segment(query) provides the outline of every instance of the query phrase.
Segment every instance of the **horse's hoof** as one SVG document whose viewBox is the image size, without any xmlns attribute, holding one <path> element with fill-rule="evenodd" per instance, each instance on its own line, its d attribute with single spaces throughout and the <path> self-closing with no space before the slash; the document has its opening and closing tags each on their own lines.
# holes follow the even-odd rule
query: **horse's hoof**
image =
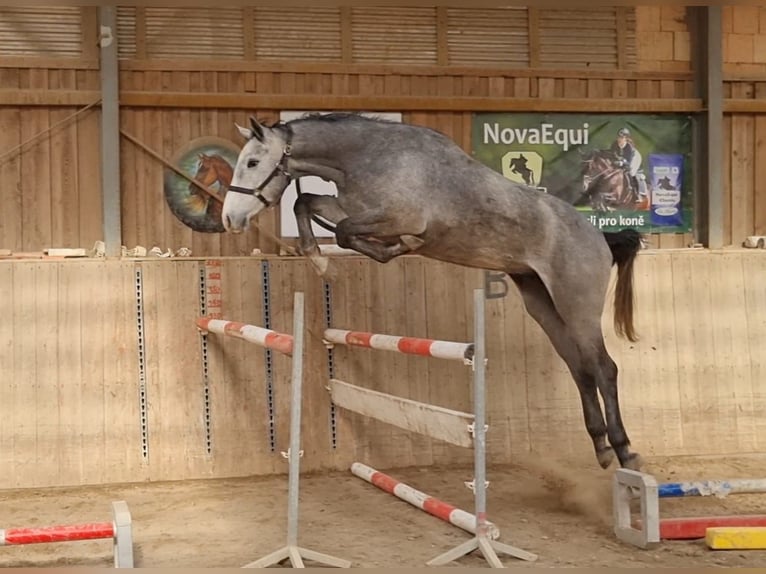
<svg viewBox="0 0 766 574">
<path fill-rule="evenodd" d="M 606 447 L 597 453 L 597 459 L 599 464 L 601 468 L 606 469 L 610 466 L 613 461 L 615 457 L 615 453 L 612 447 Z"/>
<path fill-rule="evenodd" d="M 325 256 L 313 255 L 308 257 L 310 261 L 320 276 L 324 276 L 327 272 L 329 265 L 329 259 Z"/>
<path fill-rule="evenodd" d="M 644 461 L 641 456 L 637 453 L 631 453 L 628 458 L 622 466 L 627 469 L 636 471 L 640 471 L 644 466 Z"/>
</svg>

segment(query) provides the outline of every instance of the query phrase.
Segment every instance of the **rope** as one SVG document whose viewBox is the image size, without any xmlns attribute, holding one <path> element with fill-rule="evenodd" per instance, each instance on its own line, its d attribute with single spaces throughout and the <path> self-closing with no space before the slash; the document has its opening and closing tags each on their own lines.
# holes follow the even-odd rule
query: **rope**
<svg viewBox="0 0 766 574">
<path fill-rule="evenodd" d="M 44 130 L 36 134 L 0 155 L 0 163 L 2 163 L 8 158 L 18 152 L 27 145 L 41 137 L 49 133 L 58 127 L 70 121 L 89 110 L 101 102 L 101 98 L 98 99 L 59 121 L 53 124 Z"/>
</svg>

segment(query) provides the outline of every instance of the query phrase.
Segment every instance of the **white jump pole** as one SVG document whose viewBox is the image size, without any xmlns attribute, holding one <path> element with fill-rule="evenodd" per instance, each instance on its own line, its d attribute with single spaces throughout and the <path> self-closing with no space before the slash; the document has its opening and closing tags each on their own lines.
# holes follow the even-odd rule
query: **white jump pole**
<svg viewBox="0 0 766 574">
<path fill-rule="evenodd" d="M 474 386 L 473 395 L 474 411 L 472 415 L 429 405 L 358 387 L 331 378 L 329 389 L 334 403 L 353 412 L 454 444 L 474 448 L 474 480 L 470 484 L 475 496 L 475 520 L 472 516 L 474 538 L 426 563 L 433 566 L 446 564 L 478 549 L 492 567 L 504 567 L 497 555 L 498 551 L 526 561 L 535 561 L 537 556 L 524 550 L 495 541 L 497 528 L 487 520 L 486 501 L 486 476 L 485 357 L 485 330 L 484 289 L 475 289 L 474 294 L 474 343 L 463 343 L 335 329 L 325 329 L 324 338 L 328 344 L 340 344 L 444 359 L 459 360 L 472 365 Z M 423 493 L 416 491 L 404 499 L 419 507 Z M 472 435 L 467 441 L 460 435 L 466 429 Z M 370 468 L 355 462 L 358 469 Z"/>
<path fill-rule="evenodd" d="M 22 545 L 103 539 L 113 538 L 114 568 L 134 568 L 132 530 L 132 520 L 126 501 L 114 501 L 112 505 L 113 520 L 109 522 L 87 523 L 81 524 L 40 527 L 0 529 L 0 546 Z"/>
<path fill-rule="evenodd" d="M 288 490 L 287 545 L 268 555 L 244 566 L 244 568 L 264 568 L 288 559 L 294 568 L 305 568 L 303 558 L 329 566 L 348 568 L 352 564 L 348 561 L 298 546 L 298 523 L 300 458 L 302 454 L 300 446 L 302 389 L 304 337 L 304 294 L 298 291 L 294 295 L 294 315 L 292 345 L 291 410 L 289 448 L 287 453 L 282 453 L 289 461 Z"/>
<path fill-rule="evenodd" d="M 474 337 L 473 378 L 474 426 L 473 430 L 474 442 L 474 475 L 473 487 L 475 498 L 476 536 L 427 562 L 428 566 L 440 566 L 455 560 L 477 549 L 480 551 L 491 567 L 498 568 L 504 567 L 497 554 L 501 552 L 516 558 L 527 561 L 537 561 L 537 555 L 492 539 L 490 525 L 487 520 L 486 499 L 486 457 L 485 376 L 486 370 L 485 359 L 486 355 L 485 344 L 485 297 L 483 289 L 475 289 L 473 294 L 474 308 Z"/>
<path fill-rule="evenodd" d="M 197 319 L 197 327 L 204 332 L 213 332 L 238 338 L 265 348 L 273 349 L 292 357 L 290 427 L 289 449 L 281 454 L 288 460 L 288 501 L 287 524 L 287 545 L 256 561 L 247 564 L 242 568 L 262 568 L 277 564 L 289 559 L 293 568 L 305 568 L 303 558 L 329 566 L 347 568 L 351 565 L 350 561 L 345 560 L 298 546 L 299 496 L 299 487 L 301 447 L 301 415 L 304 341 L 304 294 L 298 291 L 294 295 L 294 315 L 292 336 L 256 326 L 230 321 L 203 318 Z"/>
</svg>

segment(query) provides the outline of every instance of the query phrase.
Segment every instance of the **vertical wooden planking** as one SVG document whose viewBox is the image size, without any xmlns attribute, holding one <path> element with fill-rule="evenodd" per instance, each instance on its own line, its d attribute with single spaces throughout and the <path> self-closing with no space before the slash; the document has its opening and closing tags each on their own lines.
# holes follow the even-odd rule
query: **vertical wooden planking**
<svg viewBox="0 0 766 574">
<path fill-rule="evenodd" d="M 3 156 L 0 162 L 0 177 L 4 183 L 0 188 L 0 204 L 4 205 L 0 212 L 0 248 L 10 249 L 16 251 L 23 249 L 22 222 L 21 155 L 19 151 L 12 152 L 21 142 L 21 112 L 19 108 L 8 106 L 0 106 L 0 152 Z M 15 69 L 0 69 L 0 81 L 6 89 L 19 88 L 19 71 Z"/>
<path fill-rule="evenodd" d="M 428 338 L 427 306 L 428 294 L 425 273 L 426 262 L 421 257 L 408 257 L 402 260 L 403 266 L 400 272 L 403 277 L 403 284 L 400 292 L 404 299 L 404 309 L 405 313 L 402 323 L 403 334 L 414 337 Z M 402 373 L 407 383 L 404 396 L 420 402 L 429 403 L 431 385 L 429 360 L 421 357 L 407 357 L 406 368 Z M 411 441 L 413 456 L 417 465 L 433 465 L 433 442 L 430 438 L 417 435 L 413 435 Z"/>
<path fill-rule="evenodd" d="M 494 424 L 495 431 L 488 436 L 489 446 L 497 449 L 508 461 L 513 460 L 513 456 L 530 452 L 532 440 L 529 432 L 528 375 L 525 367 L 526 347 L 525 317 L 526 311 L 520 295 L 511 278 L 507 277 L 508 293 L 503 299 L 491 299 L 487 301 L 487 356 L 489 360 L 487 367 L 488 392 L 487 399 L 489 407 L 488 416 L 495 420 L 505 420 L 502 426 Z"/>
<path fill-rule="evenodd" d="M 608 315 L 609 328 L 607 332 L 614 344 L 609 344 L 610 351 L 614 347 L 621 351 L 618 363 L 619 375 L 618 382 L 626 427 L 637 451 L 645 455 L 653 455 L 658 452 L 669 453 L 681 452 L 683 441 L 683 431 L 681 423 L 681 401 L 678 384 L 678 369 L 673 316 L 673 279 L 670 265 L 671 257 L 669 252 L 658 251 L 638 257 L 635 272 L 635 288 L 637 292 L 635 314 L 639 342 L 633 343 L 611 336 L 612 311 Z M 644 449 L 643 444 L 651 444 L 655 450 L 649 452 Z"/>
<path fill-rule="evenodd" d="M 36 404 L 38 383 L 36 359 L 37 351 L 37 326 L 36 315 L 38 311 L 37 262 L 15 262 L 12 276 L 13 306 L 10 311 L 13 330 L 13 359 L 14 371 L 8 382 L 10 400 L 7 407 L 14 434 L 13 446 L 8 463 L 8 485 L 12 487 L 22 487 L 38 483 L 36 434 L 39 415 L 37 409 L 31 406 Z"/>
<path fill-rule="evenodd" d="M 81 372 L 81 383 L 79 387 L 79 398 L 81 402 L 81 413 L 80 430 L 83 448 L 80 459 L 80 469 L 82 480 L 97 483 L 103 482 L 109 475 L 106 468 L 106 442 L 108 422 L 104 406 L 106 348 L 108 344 L 105 338 L 107 322 L 111 319 L 110 312 L 114 305 L 113 294 L 114 286 L 106 283 L 105 278 L 106 262 L 78 262 L 77 276 L 73 279 L 80 283 L 80 325 L 81 357 L 84 367 Z"/>
<path fill-rule="evenodd" d="M 77 132 L 77 151 L 76 156 L 78 177 L 77 182 L 79 198 L 79 219 L 80 223 L 79 238 L 79 244 L 90 249 L 97 240 L 103 240 L 103 223 L 101 181 L 100 168 L 101 164 L 100 143 L 100 118 L 101 114 L 99 108 L 94 108 L 78 117 Z M 99 91 L 100 87 L 99 72 L 95 70 L 84 70 L 76 72 L 77 89 Z"/>
<path fill-rule="evenodd" d="M 67 245 L 91 248 L 93 246 L 82 243 L 80 230 L 83 224 L 80 218 L 80 174 L 77 168 L 79 160 L 77 156 L 78 128 L 79 121 L 73 120 L 60 129 L 61 134 L 58 142 L 51 140 L 51 151 L 54 157 L 60 157 L 60 169 L 51 168 L 52 180 L 60 180 L 61 202 L 61 207 L 54 207 L 54 218 L 60 223 L 61 243 Z M 61 87 L 65 89 L 74 89 L 77 85 L 77 77 L 74 70 L 61 70 Z M 51 124 L 59 119 L 53 110 L 51 116 Z M 66 114 L 72 114 L 75 110 L 68 108 Z M 59 133 L 54 133 L 52 137 L 57 137 Z"/>
<path fill-rule="evenodd" d="M 52 244 L 60 246 L 83 247 L 91 248 L 93 245 L 83 245 L 80 240 L 80 185 L 77 154 L 78 146 L 78 120 L 73 120 L 54 130 L 51 135 L 51 162 L 52 214 L 53 225 L 52 232 Z M 75 70 L 59 70 L 59 86 L 63 89 L 76 89 Z M 51 110 L 51 124 L 58 122 L 76 111 L 72 108 L 65 108 L 59 111 Z"/>
<path fill-rule="evenodd" d="M 709 257 L 696 260 L 679 252 L 671 254 L 671 261 L 673 277 L 674 313 L 676 324 L 677 347 L 679 356 L 679 385 L 681 396 L 681 409 L 685 452 L 698 454 L 712 451 L 713 443 L 721 437 L 710 436 L 710 422 L 717 419 L 718 409 L 711 386 L 715 384 L 714 369 L 715 346 L 711 326 L 713 320 L 711 314 L 711 263 Z"/>
<path fill-rule="evenodd" d="M 766 315 L 762 312 L 766 307 L 766 290 L 761 287 L 766 284 L 766 258 L 760 253 L 742 253 L 743 269 L 745 292 L 744 310 L 746 322 L 743 335 L 747 338 L 749 349 L 749 365 L 752 399 L 752 412 L 755 441 L 754 451 L 763 452 L 766 447 L 766 417 L 761 416 L 766 410 L 766 394 L 762 389 L 763 382 L 766 378 L 766 357 L 762 351 L 762 343 L 766 338 Z"/>
<path fill-rule="evenodd" d="M 174 157 L 178 150 L 188 145 L 192 138 L 191 111 L 187 109 L 175 109 L 165 115 L 165 118 L 169 120 L 165 126 L 166 133 L 170 135 L 170 140 L 165 139 L 165 157 Z M 163 245 L 175 251 L 182 247 L 192 248 L 192 230 L 175 217 L 167 206 L 163 196 L 162 203 L 168 219 L 166 223 L 167 236 Z M 190 74 L 186 72 L 171 72 L 170 87 L 173 91 L 186 92 L 190 91 Z"/>
<path fill-rule="evenodd" d="M 36 432 L 36 465 L 38 469 L 45 469 L 49 472 L 40 472 L 33 482 L 38 484 L 44 480 L 50 480 L 52 484 L 59 484 L 61 468 L 70 462 L 63 458 L 60 446 L 61 435 L 67 432 L 60 425 L 60 393 L 66 381 L 59 377 L 58 360 L 58 341 L 60 325 L 57 320 L 59 304 L 67 304 L 58 300 L 59 265 L 53 262 L 40 262 L 36 264 L 37 283 L 37 305 L 35 310 L 36 334 L 35 341 L 36 387 L 37 391 L 34 407 L 38 412 Z"/>
<path fill-rule="evenodd" d="M 46 131 L 49 127 L 49 111 L 42 106 L 28 109 L 20 115 L 21 133 L 21 141 L 35 140 L 21 149 L 21 174 L 22 208 L 21 216 L 23 249 L 30 251 L 39 250 L 50 246 L 51 234 L 50 148 L 50 141 Z M 47 69 L 31 69 L 22 75 L 21 87 L 36 90 L 45 90 L 48 86 Z"/>
<path fill-rule="evenodd" d="M 533 318 L 525 313 L 523 322 L 524 342 L 526 351 L 524 356 L 527 379 L 529 430 L 533 452 L 544 454 L 551 452 L 575 452 L 592 456 L 592 447 L 583 423 L 580 401 L 575 384 L 563 360 L 558 356 L 548 338 Z"/>
<path fill-rule="evenodd" d="M 143 194 L 144 222 L 140 229 L 144 232 L 138 242 L 148 250 L 155 246 L 159 246 L 164 252 L 167 234 L 166 226 L 168 209 L 163 196 L 162 181 L 164 168 L 157 160 L 142 151 L 143 179 Z M 154 108 L 146 108 L 142 110 L 143 119 L 142 134 L 136 136 L 146 145 L 159 153 L 163 153 L 164 130 L 171 128 L 165 125 L 165 117 L 168 112 Z M 144 75 L 144 89 L 148 91 L 162 91 L 163 72 L 147 71 Z"/>
<path fill-rule="evenodd" d="M 136 177 L 138 159 L 141 152 L 133 143 L 121 137 L 120 144 L 121 179 L 121 225 L 123 237 L 123 245 L 132 247 L 136 245 L 137 241 L 139 214 L 138 202 L 137 175 Z M 135 136 L 136 132 L 136 117 L 139 112 L 133 108 L 123 106 L 120 111 L 120 127 Z M 121 76 L 121 83 L 129 85 L 132 90 L 134 72 L 123 72 Z"/>
<path fill-rule="evenodd" d="M 212 410 L 214 445 L 217 475 L 227 472 L 236 474 L 258 474 L 285 471 L 277 448 L 273 454 L 270 449 L 269 430 L 270 421 L 278 417 L 278 412 L 269 412 L 267 393 L 265 350 L 236 339 L 219 336 L 208 336 L 209 348 L 217 348 L 216 360 L 220 360 L 219 368 L 215 371 L 222 374 L 210 381 L 213 399 Z M 222 293 L 224 318 L 261 326 L 265 326 L 262 302 L 264 290 L 260 260 L 242 260 L 238 261 L 224 261 L 222 267 Z M 278 373 L 274 372 L 271 380 L 276 381 Z M 272 368 L 279 368 L 274 362 Z"/>
<path fill-rule="evenodd" d="M 449 341 L 468 342 L 473 340 L 473 334 L 468 327 L 469 321 L 467 315 L 473 311 L 466 309 L 464 293 L 465 283 L 465 269 L 459 266 L 428 261 L 425 268 L 425 278 L 427 287 L 426 314 L 429 338 Z M 429 375 L 429 398 L 428 403 L 456 410 L 472 412 L 472 382 L 470 369 L 460 362 L 435 359 L 423 359 L 428 361 Z M 435 464 L 452 464 L 469 460 L 470 451 L 438 441 L 433 441 L 432 449 Z"/>
<path fill-rule="evenodd" d="M 8 413 L 0 418 L 0 484 L 5 485 L 13 484 L 15 467 L 14 446 L 17 434 L 11 409 L 14 405 L 14 382 L 17 378 L 15 356 L 14 322 L 15 316 L 13 310 L 18 307 L 17 296 L 14 290 L 14 272 L 16 265 L 5 262 L 0 262 L 0 298 L 6 305 L 6 311 L 4 328 L 0 329 L 0 363 L 7 378 L 4 383 L 0 385 L 0 403 L 8 409 Z"/>
<path fill-rule="evenodd" d="M 754 117 L 754 143 L 755 147 L 754 156 L 754 162 L 753 181 L 754 187 L 753 196 L 753 233 L 757 235 L 766 235 L 766 189 L 761 185 L 756 185 L 757 182 L 761 182 L 766 180 L 766 115 L 759 114 Z M 766 97 L 766 83 L 757 83 L 755 92 L 756 98 L 762 98 Z"/>
<path fill-rule="evenodd" d="M 193 233 L 191 248 L 193 254 L 204 256 L 218 256 L 221 252 L 221 234 L 215 233 Z M 199 131 L 198 136 L 203 137 L 220 137 L 218 122 L 218 114 L 216 110 L 203 109 L 196 112 L 199 116 Z M 216 91 L 217 81 L 216 72 L 205 71 L 200 73 L 199 81 L 201 90 L 207 93 L 213 93 Z"/>
<path fill-rule="evenodd" d="M 754 212 L 754 158 L 755 148 L 754 139 L 755 121 L 753 116 L 745 114 L 734 114 L 731 118 L 732 137 L 731 142 L 731 242 L 739 246 L 746 236 L 752 234 Z M 752 97 L 749 85 L 733 84 L 732 89 L 732 97 Z"/>
<path fill-rule="evenodd" d="M 39 484 L 60 472 L 60 467 L 68 462 L 61 459 L 60 437 L 64 429 L 60 429 L 59 412 L 59 393 L 62 383 L 58 375 L 58 344 L 57 299 L 58 267 L 55 263 L 39 262 L 35 264 L 37 304 L 34 315 L 35 327 L 35 386 L 36 392 L 34 406 L 38 413 L 35 435 L 35 467 L 42 470 L 33 480 L 33 484 Z M 27 356 L 25 360 L 32 360 L 32 356 Z"/>
<path fill-rule="evenodd" d="M 275 331 L 293 335 L 293 296 L 295 291 L 303 290 L 306 313 L 304 319 L 309 326 L 311 309 L 309 305 L 304 280 L 304 260 L 288 262 L 281 260 L 269 261 L 270 288 L 269 293 L 270 314 L 272 322 L 270 327 Z M 272 352 L 273 376 L 273 400 L 276 446 L 276 452 L 286 452 L 289 447 L 291 392 L 292 358 L 277 352 Z M 309 434 L 308 427 L 311 425 L 315 407 L 304 400 L 301 432 L 304 439 Z M 304 371 L 303 390 L 309 388 L 307 382 L 309 371 L 307 364 L 310 335 L 304 332 Z M 275 462 L 277 472 L 283 473 L 287 471 L 286 461 L 280 457 Z M 310 456 L 312 465 L 317 463 L 313 452 Z M 264 389 L 261 393 L 265 391 L 265 384 L 259 386 Z"/>
<path fill-rule="evenodd" d="M 334 307 L 333 328 L 371 332 L 373 328 L 372 315 L 368 306 L 367 294 L 368 286 L 368 268 L 370 261 L 362 257 L 354 257 L 345 263 L 342 279 L 333 283 L 334 300 L 339 301 L 338 287 L 342 285 L 343 309 L 340 304 Z M 367 461 L 371 464 L 386 463 L 375 459 L 375 452 L 372 446 L 378 427 L 378 422 L 342 409 L 337 409 L 340 426 L 339 443 L 352 445 L 355 460 Z M 357 385 L 378 390 L 373 374 L 373 357 L 370 350 L 354 348 L 337 344 L 334 348 L 336 378 Z"/>
<path fill-rule="evenodd" d="M 731 433 L 722 433 L 716 437 L 714 445 L 721 453 L 738 452 L 754 452 L 758 442 L 756 419 L 761 417 L 753 412 L 753 389 L 750 377 L 751 350 L 753 343 L 748 337 L 747 328 L 748 318 L 747 314 L 742 253 L 723 253 L 711 258 L 711 305 L 714 300 L 717 308 L 710 326 L 714 345 L 715 378 L 707 388 L 707 393 L 713 395 L 719 416 L 718 424 L 731 428 Z M 756 353 L 760 347 L 756 344 Z"/>
<path fill-rule="evenodd" d="M 106 476 L 112 481 L 124 482 L 147 479 L 149 475 L 142 459 L 141 439 L 136 296 L 133 261 L 126 261 L 112 264 L 99 265 L 101 280 L 108 288 L 110 294 L 105 311 L 104 339 L 105 345 L 103 354 L 104 368 L 103 392 L 104 396 L 105 445 L 104 460 Z"/>
<path fill-rule="evenodd" d="M 197 334 L 194 323 L 198 315 L 199 292 L 191 287 L 197 284 L 199 267 L 192 261 L 163 261 L 146 261 L 141 264 L 144 276 L 146 356 L 151 369 L 147 378 L 149 405 L 149 425 L 151 472 L 152 477 L 160 476 L 167 480 L 183 479 L 202 474 L 206 467 L 203 419 L 204 407 L 200 376 L 201 363 Z"/>
<path fill-rule="evenodd" d="M 733 145 L 732 130 L 733 123 L 731 115 L 725 113 L 724 118 L 722 131 L 724 140 L 723 145 L 724 154 L 722 164 L 722 170 L 723 188 L 724 196 L 722 200 L 723 212 L 723 245 L 731 245 L 732 241 L 732 199 L 733 195 L 732 184 L 732 174 L 733 164 L 732 149 Z"/>
</svg>

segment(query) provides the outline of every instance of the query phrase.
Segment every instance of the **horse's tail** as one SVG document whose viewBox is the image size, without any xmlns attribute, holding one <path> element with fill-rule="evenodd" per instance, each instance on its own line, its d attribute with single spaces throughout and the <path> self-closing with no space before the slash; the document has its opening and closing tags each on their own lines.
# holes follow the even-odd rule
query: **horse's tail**
<svg viewBox="0 0 766 574">
<path fill-rule="evenodd" d="M 637 336 L 634 329 L 633 322 L 634 295 L 633 290 L 633 270 L 635 258 L 642 245 L 642 235 L 634 229 L 625 229 L 618 232 L 602 232 L 613 256 L 613 264 L 617 264 L 617 280 L 615 292 L 614 313 L 614 324 L 617 334 L 624 337 L 633 342 L 637 341 Z"/>
</svg>

